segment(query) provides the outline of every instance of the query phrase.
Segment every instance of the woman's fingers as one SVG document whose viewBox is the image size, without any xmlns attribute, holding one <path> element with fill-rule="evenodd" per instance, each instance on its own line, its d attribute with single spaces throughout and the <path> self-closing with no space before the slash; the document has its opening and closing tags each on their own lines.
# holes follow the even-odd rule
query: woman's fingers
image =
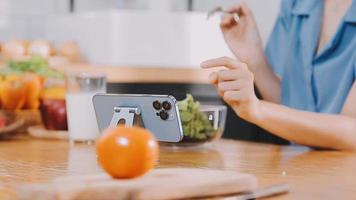
<svg viewBox="0 0 356 200">
<path fill-rule="evenodd" d="M 250 99 L 251 101 L 251 96 L 249 95 L 247 90 L 240 90 L 238 91 L 227 91 L 223 93 L 223 99 L 228 102 L 233 103 L 244 103 L 249 101 Z"/>
<path fill-rule="evenodd" d="M 248 68 L 246 64 L 230 58 L 226 57 L 219 58 L 213 59 L 201 63 L 201 68 L 213 68 L 222 66 L 228 68 L 220 71 L 211 73 L 209 77 L 210 82 L 214 84 L 217 89 L 219 94 L 226 102 L 231 103 L 237 103 L 246 102 L 250 99 L 256 98 L 254 92 L 253 84 L 254 80 L 253 74 Z"/>
<path fill-rule="evenodd" d="M 213 72 L 211 73 L 210 73 L 208 78 L 210 83 L 213 85 L 214 85 L 218 92 L 219 96 L 223 96 L 223 92 L 219 90 L 217 84 L 218 86 L 218 74 L 217 72 Z"/>
<path fill-rule="evenodd" d="M 221 70 L 216 74 L 218 79 L 218 81 L 231 81 L 244 78 L 244 77 L 248 77 L 250 72 L 248 70 L 242 69 L 235 69 L 231 70 Z"/>
<path fill-rule="evenodd" d="M 212 59 L 202 62 L 200 66 L 203 68 L 212 68 L 221 67 L 225 67 L 229 69 L 246 68 L 247 70 L 247 65 L 244 63 L 238 61 L 234 59 L 227 57 L 222 57 L 218 58 Z"/>
<path fill-rule="evenodd" d="M 231 91 L 235 91 L 240 90 L 244 88 L 246 84 L 244 81 L 240 80 L 234 80 L 236 81 L 231 81 L 219 82 L 217 85 L 218 90 L 221 92 Z"/>
<path fill-rule="evenodd" d="M 225 93 L 224 91 L 223 98 L 224 100 L 228 102 L 237 102 L 241 101 L 242 97 L 243 97 L 243 93 L 240 91 L 226 91 Z"/>
<path fill-rule="evenodd" d="M 237 13 L 241 16 L 245 16 L 251 14 L 251 12 L 249 8 L 245 2 L 243 2 L 239 4 L 228 9 L 227 8 L 227 12 L 232 13 Z"/>
<path fill-rule="evenodd" d="M 220 24 L 220 28 L 222 28 L 222 29 L 230 27 L 236 23 L 237 23 L 234 19 L 233 15 L 229 14 L 223 14 L 221 20 Z"/>
<path fill-rule="evenodd" d="M 223 14 L 221 19 L 220 26 L 222 29 L 231 27 L 232 26 L 237 24 L 239 22 L 235 19 L 234 14 L 238 14 L 239 18 L 243 13 L 242 9 L 243 5 L 244 4 L 239 4 L 237 5 L 232 7 L 226 10 L 228 12 L 227 14 L 225 13 Z"/>
<path fill-rule="evenodd" d="M 214 72 L 210 73 L 208 78 L 210 83 L 216 85 L 218 82 L 218 73 L 217 72 Z"/>
</svg>

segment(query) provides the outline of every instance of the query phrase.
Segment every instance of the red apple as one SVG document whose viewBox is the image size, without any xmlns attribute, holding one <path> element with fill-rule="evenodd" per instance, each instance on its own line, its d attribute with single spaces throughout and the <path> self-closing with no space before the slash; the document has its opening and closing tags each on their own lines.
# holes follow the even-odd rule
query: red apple
<svg viewBox="0 0 356 200">
<path fill-rule="evenodd" d="M 3 117 L 0 117 L 0 128 L 4 128 L 7 124 L 7 119 Z"/>
<path fill-rule="evenodd" d="M 67 116 L 65 100 L 63 99 L 42 99 L 41 102 L 40 108 L 42 120 L 44 125 L 46 129 L 53 130 L 67 130 Z"/>
</svg>

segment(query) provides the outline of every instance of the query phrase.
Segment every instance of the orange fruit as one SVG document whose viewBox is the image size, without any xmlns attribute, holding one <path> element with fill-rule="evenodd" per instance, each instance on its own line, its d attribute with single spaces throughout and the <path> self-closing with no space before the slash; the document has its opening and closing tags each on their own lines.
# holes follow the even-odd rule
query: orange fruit
<svg viewBox="0 0 356 200">
<path fill-rule="evenodd" d="M 24 81 L 27 87 L 26 97 L 24 105 L 24 108 L 29 109 L 38 109 L 40 104 L 39 101 L 40 95 L 42 88 L 42 82 L 41 77 L 35 74 L 32 74 L 28 73 L 30 74 L 25 74 L 23 77 L 23 81 Z"/>
<path fill-rule="evenodd" d="M 65 99 L 66 95 L 66 90 L 64 86 L 56 86 L 54 87 L 46 88 L 42 90 L 41 95 L 40 95 L 42 99 Z"/>
<path fill-rule="evenodd" d="M 0 96 L 2 104 L 3 109 L 10 110 L 20 110 L 23 106 L 25 102 L 26 96 L 26 89 L 27 89 L 26 85 L 23 80 L 22 81 L 19 77 L 18 79 L 12 78 L 13 79 L 6 80 L 1 83 L 0 90 Z"/>
<path fill-rule="evenodd" d="M 138 127 L 125 127 L 120 125 L 114 128 L 107 129 L 98 140 L 96 147 L 98 160 L 104 170 L 114 178 L 133 178 L 144 174 L 154 167 L 159 155 L 159 148 L 155 136 L 151 132 L 146 129 Z"/>
</svg>

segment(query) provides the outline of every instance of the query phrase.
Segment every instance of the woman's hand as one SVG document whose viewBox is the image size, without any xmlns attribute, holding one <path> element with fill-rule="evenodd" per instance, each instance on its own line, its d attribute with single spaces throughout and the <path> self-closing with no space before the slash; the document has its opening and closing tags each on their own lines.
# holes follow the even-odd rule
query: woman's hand
<svg viewBox="0 0 356 200">
<path fill-rule="evenodd" d="M 254 17 L 252 13 L 249 9 L 246 4 L 242 3 L 229 9 L 228 12 L 233 13 L 238 13 L 240 18 L 237 23 L 232 14 L 223 16 L 220 26 L 225 40 L 230 49 L 237 58 L 242 61 L 248 64 L 252 71 L 254 71 L 262 61 L 263 63 L 265 58 L 264 54 L 263 47 L 256 23 Z"/>
<path fill-rule="evenodd" d="M 240 117 L 248 121 L 253 122 L 254 120 L 259 118 L 259 99 L 256 97 L 254 89 L 254 77 L 252 72 L 248 68 L 246 64 L 230 58 L 226 57 L 220 57 L 222 58 L 212 59 L 201 63 L 201 68 L 207 68 L 226 67 L 226 69 L 211 73 L 209 77 L 210 82 L 215 85 L 220 95 L 234 110 Z"/>
</svg>

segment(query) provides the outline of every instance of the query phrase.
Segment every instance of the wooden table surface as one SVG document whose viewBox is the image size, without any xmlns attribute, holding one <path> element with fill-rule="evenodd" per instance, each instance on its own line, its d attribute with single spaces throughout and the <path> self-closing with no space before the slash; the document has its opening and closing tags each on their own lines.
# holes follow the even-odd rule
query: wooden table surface
<svg viewBox="0 0 356 200">
<path fill-rule="evenodd" d="M 185 167 L 233 170 L 249 173 L 256 175 L 261 186 L 265 186 L 277 183 L 288 183 L 292 186 L 289 194 L 276 197 L 278 199 L 354 199 L 356 195 L 356 179 L 355 175 L 356 165 L 356 154 L 348 152 L 324 151 L 312 151 L 305 147 L 289 146 L 280 146 L 228 140 L 222 140 L 206 147 L 197 149 L 177 149 L 161 148 L 160 160 L 157 167 Z M 14 140 L 12 141 L 0 141 L 0 183 L 3 188 L 11 188 L 26 183 L 45 182 L 59 176 L 100 172 L 101 170 L 96 161 L 95 150 L 93 145 L 78 144 L 72 145 L 64 141 L 22 140 Z"/>
<path fill-rule="evenodd" d="M 122 66 L 100 65 L 93 65 L 89 64 L 77 63 L 78 64 L 63 65 L 56 67 L 58 70 L 66 72 L 70 71 L 79 72 L 100 72 L 106 74 L 109 82 L 116 83 L 174 83 L 205 84 L 209 83 L 208 78 L 210 72 L 215 70 L 206 69 L 202 69 L 198 67 L 194 68 L 182 67 L 166 67 L 144 66 Z"/>
<path fill-rule="evenodd" d="M 202 69 L 198 67 L 188 67 L 154 66 L 141 66 L 108 65 L 100 64 L 78 63 L 65 63 L 63 64 L 57 64 L 52 67 L 60 71 L 67 72 L 98 72 L 106 74 L 108 82 L 115 83 L 167 83 L 200 84 L 208 84 L 209 82 L 208 77 L 211 72 L 217 69 Z M 0 68 L 4 67 L 5 63 L 0 61 Z"/>
</svg>

